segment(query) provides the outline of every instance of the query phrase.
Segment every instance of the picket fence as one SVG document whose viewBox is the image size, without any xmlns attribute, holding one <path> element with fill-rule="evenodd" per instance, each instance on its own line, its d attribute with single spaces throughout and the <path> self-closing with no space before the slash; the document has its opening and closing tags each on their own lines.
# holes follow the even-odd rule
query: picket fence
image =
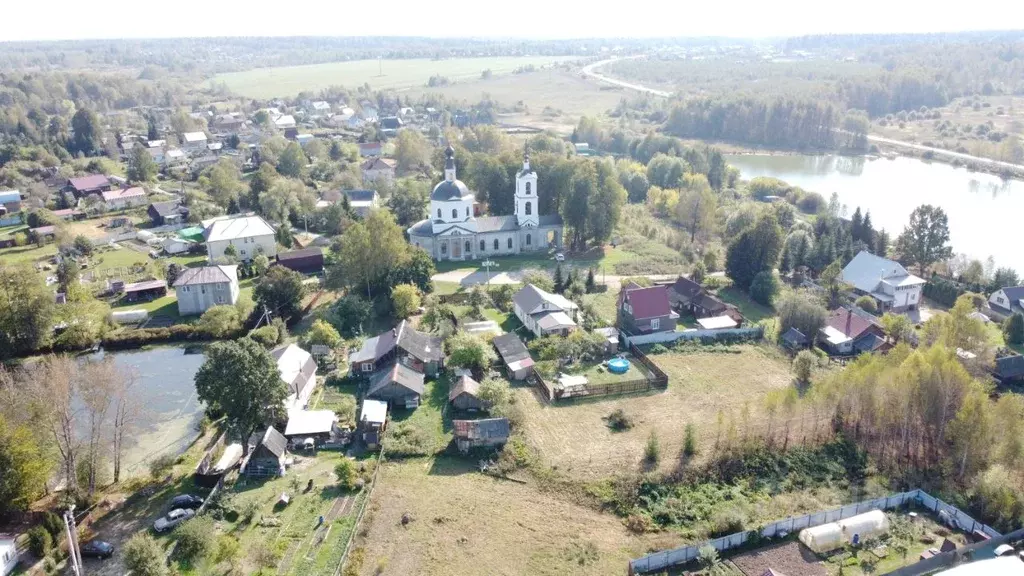
<svg viewBox="0 0 1024 576">
<path fill-rule="evenodd" d="M 627 345 L 642 345 L 673 342 L 680 340 L 690 340 L 706 338 L 721 339 L 729 338 L 734 339 L 760 339 L 763 335 L 763 328 L 759 327 L 740 328 L 709 330 L 702 329 L 672 332 L 664 332 L 642 335 L 630 336 L 620 332 Z"/>
<path fill-rule="evenodd" d="M 912 504 L 928 509 L 941 517 L 946 517 L 964 532 L 981 531 L 991 537 L 997 537 L 1001 534 L 991 527 L 977 521 L 957 508 L 942 501 L 919 489 L 846 505 L 835 509 L 779 520 L 760 529 L 761 537 L 770 538 L 783 534 L 790 534 L 803 529 L 837 521 L 877 509 L 885 510 Z M 720 552 L 743 546 L 753 531 L 743 531 L 697 544 L 661 552 L 653 553 L 630 562 L 630 574 L 651 572 L 686 563 L 696 559 L 700 548 L 710 545 Z"/>
</svg>

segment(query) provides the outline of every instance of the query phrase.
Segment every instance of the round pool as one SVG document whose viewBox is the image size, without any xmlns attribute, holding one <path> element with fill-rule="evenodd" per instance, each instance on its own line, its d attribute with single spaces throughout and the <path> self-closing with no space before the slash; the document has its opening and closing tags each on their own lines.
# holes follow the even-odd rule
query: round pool
<svg viewBox="0 0 1024 576">
<path fill-rule="evenodd" d="M 618 374 L 622 374 L 627 372 L 629 368 L 629 361 L 623 358 L 614 358 L 608 362 L 608 368 L 610 372 Z"/>
</svg>

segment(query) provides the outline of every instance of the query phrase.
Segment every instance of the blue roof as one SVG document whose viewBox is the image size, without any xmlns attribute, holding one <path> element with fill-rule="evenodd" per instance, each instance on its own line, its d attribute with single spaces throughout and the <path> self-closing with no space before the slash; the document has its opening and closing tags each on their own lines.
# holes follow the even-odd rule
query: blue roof
<svg viewBox="0 0 1024 576">
<path fill-rule="evenodd" d="M 10 203 L 22 201 L 21 200 L 20 192 L 14 190 L 10 191 L 4 191 L 0 192 L 0 203 Z"/>
</svg>

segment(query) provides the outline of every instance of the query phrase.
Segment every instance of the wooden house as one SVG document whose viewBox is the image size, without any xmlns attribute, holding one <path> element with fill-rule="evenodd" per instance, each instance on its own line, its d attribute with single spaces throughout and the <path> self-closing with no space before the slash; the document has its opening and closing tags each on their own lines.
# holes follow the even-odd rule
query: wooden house
<svg viewBox="0 0 1024 576">
<path fill-rule="evenodd" d="M 462 375 L 452 384 L 449 395 L 449 401 L 455 409 L 466 411 L 474 411 L 485 410 L 489 408 L 488 404 L 481 399 L 479 395 L 480 389 L 480 384 L 468 375 Z"/>
<path fill-rule="evenodd" d="M 286 437 L 271 426 L 261 435 L 254 435 L 249 440 L 251 449 L 249 457 L 243 467 L 245 475 L 253 477 L 283 476 L 285 472 L 285 459 L 287 452 L 287 442 Z"/>
<path fill-rule="evenodd" d="M 405 365 L 431 376 L 435 375 L 443 365 L 443 345 L 439 337 L 417 331 L 406 321 L 402 321 L 393 329 L 366 340 L 360 349 L 351 355 L 349 361 L 352 370 L 367 375 L 389 366 L 396 359 Z"/>
<path fill-rule="evenodd" d="M 367 398 L 385 401 L 395 407 L 414 408 L 418 406 L 424 390 L 424 375 L 411 368 L 395 361 L 390 367 L 375 374 L 371 378 L 366 394 Z"/>
<path fill-rule="evenodd" d="M 478 420 L 454 420 L 453 423 L 455 443 L 460 452 L 464 453 L 474 448 L 490 447 L 503 445 L 507 442 L 510 432 L 509 420 L 505 418 L 493 418 Z"/>
<path fill-rule="evenodd" d="M 387 413 L 388 406 L 386 402 L 380 400 L 364 399 L 360 411 L 359 428 L 363 441 L 370 450 L 376 449 L 380 444 L 381 436 L 386 429 Z"/>
</svg>

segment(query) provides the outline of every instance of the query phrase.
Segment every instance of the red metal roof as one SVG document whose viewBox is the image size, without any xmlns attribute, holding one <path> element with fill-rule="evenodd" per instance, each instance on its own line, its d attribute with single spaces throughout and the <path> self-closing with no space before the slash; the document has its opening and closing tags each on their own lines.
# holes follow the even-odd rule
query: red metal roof
<svg viewBox="0 0 1024 576">
<path fill-rule="evenodd" d="M 71 178 L 69 181 L 73 188 L 80 191 L 86 190 L 90 190 L 110 185 L 108 178 L 101 174 L 98 175 L 91 175 L 75 178 Z"/>
<path fill-rule="evenodd" d="M 668 295 L 667 286 L 654 286 L 646 288 L 642 288 L 634 284 L 623 286 L 619 301 L 621 306 L 622 299 L 626 298 L 631 306 L 633 318 L 638 319 L 656 318 L 669 315 L 671 311 Z"/>
<path fill-rule="evenodd" d="M 870 321 L 852 312 L 851 310 L 843 308 L 839 308 L 831 312 L 827 320 L 827 324 L 851 338 L 855 339 L 874 326 Z"/>
</svg>

